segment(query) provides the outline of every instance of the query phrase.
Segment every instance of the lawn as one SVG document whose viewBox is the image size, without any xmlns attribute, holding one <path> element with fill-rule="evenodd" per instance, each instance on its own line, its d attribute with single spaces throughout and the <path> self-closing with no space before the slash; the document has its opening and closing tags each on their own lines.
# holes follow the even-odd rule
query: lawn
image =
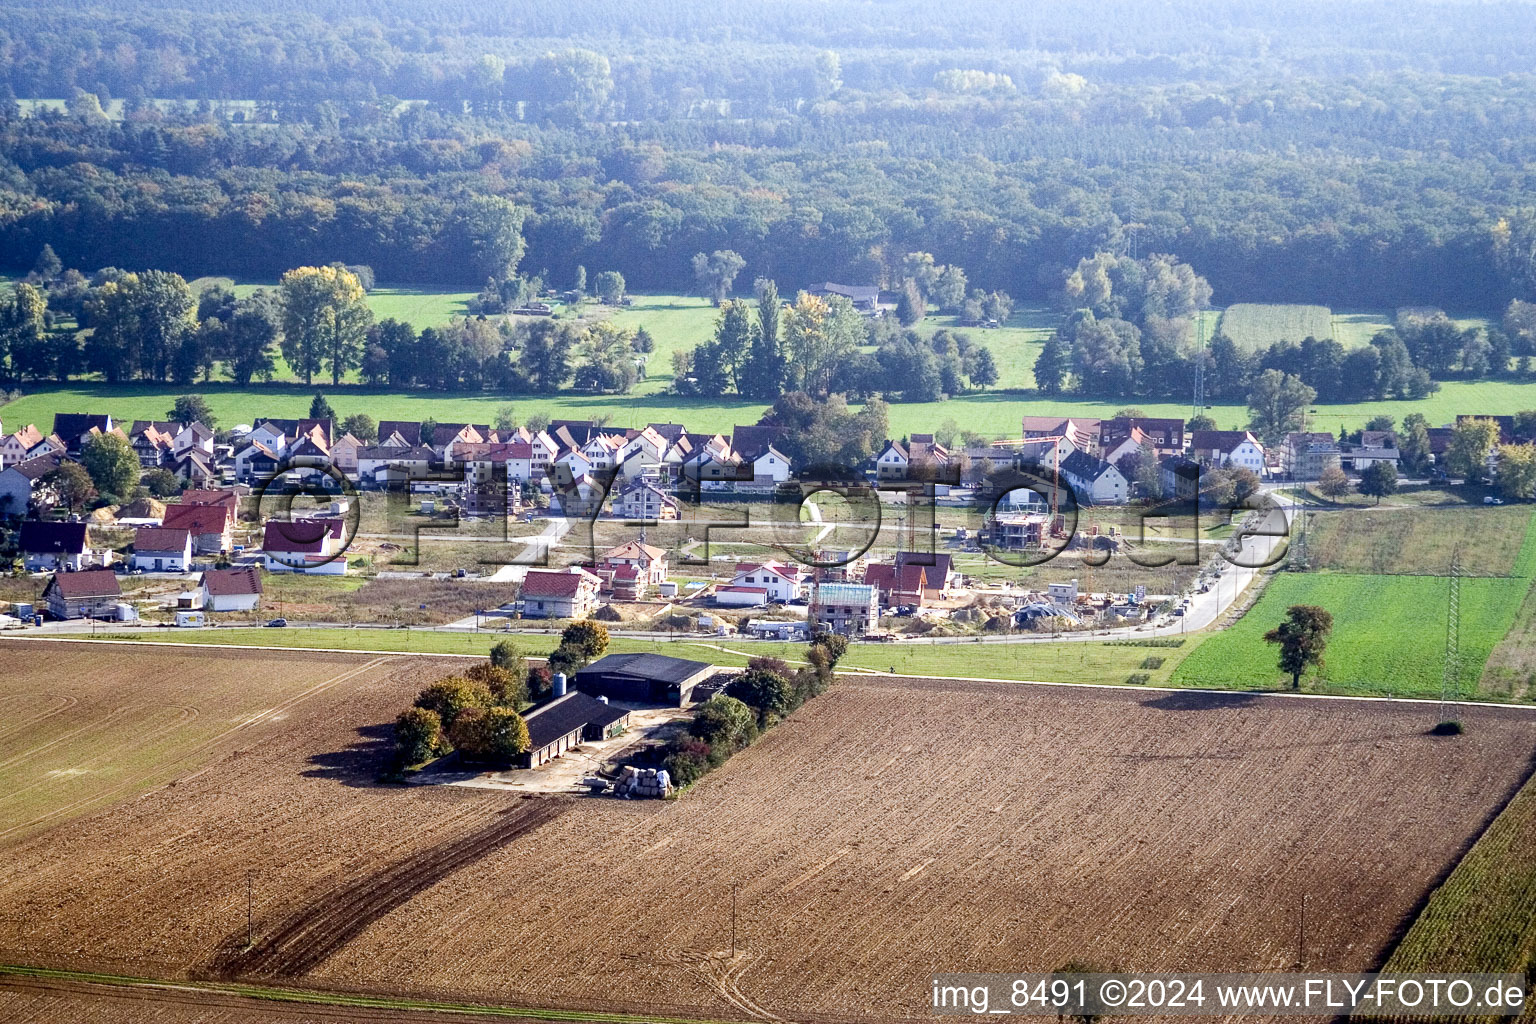
<svg viewBox="0 0 1536 1024">
<path fill-rule="evenodd" d="M 1333 331 L 1332 314 L 1328 307 L 1318 305 L 1238 303 L 1226 308 L 1220 320 L 1220 330 L 1240 348 L 1250 352 L 1262 350 L 1279 341 L 1299 342 L 1308 337 L 1320 339 L 1330 337 Z"/>
<path fill-rule="evenodd" d="M 1536 957 L 1536 842 L 1536 781 L 1528 781 L 1434 892 L 1382 969 L 1386 973 L 1467 972 L 1526 972 Z"/>
<path fill-rule="evenodd" d="M 1263 641 L 1263 634 L 1278 624 L 1291 604 L 1321 605 L 1332 613 L 1335 627 L 1327 646 L 1325 670 L 1302 677 L 1303 690 L 1316 693 L 1434 698 L 1441 695 L 1446 636 L 1448 581 L 1444 577 L 1281 572 L 1271 582 L 1253 608 L 1233 626 L 1211 637 L 1186 657 L 1173 674 L 1173 684 L 1200 687 L 1268 689 L 1288 687 L 1289 681 L 1276 666 L 1277 648 Z M 1525 578 L 1467 578 L 1461 582 L 1461 694 L 1499 700 L 1509 695 L 1479 688 L 1484 664 L 1511 625 L 1531 581 Z"/>
</svg>

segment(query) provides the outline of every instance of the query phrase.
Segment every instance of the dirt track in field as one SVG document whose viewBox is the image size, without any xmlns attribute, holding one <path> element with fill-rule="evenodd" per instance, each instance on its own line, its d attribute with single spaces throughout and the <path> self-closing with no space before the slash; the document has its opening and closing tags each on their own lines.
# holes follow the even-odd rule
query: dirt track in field
<svg viewBox="0 0 1536 1024">
<path fill-rule="evenodd" d="M 570 801 L 548 798 L 530 798 L 503 812 L 499 819 L 464 837 L 421 851 L 372 875 L 322 894 L 269 931 L 249 949 L 243 948 L 246 935 L 236 935 L 230 944 L 237 950 L 220 957 L 213 970 L 220 976 L 297 978 L 309 973 L 374 922 L 454 872 L 475 863 L 490 852 L 521 837 L 560 815 Z"/>
<path fill-rule="evenodd" d="M 1297 957 L 1297 907 L 1307 897 L 1307 963 L 1317 970 L 1365 970 L 1377 964 L 1420 901 L 1525 777 L 1536 751 L 1536 716 L 1513 709 L 1470 708 L 1465 737 L 1429 737 L 1437 706 L 859 677 L 846 678 L 677 802 L 542 801 L 494 791 L 374 785 L 383 725 L 440 666 L 397 659 L 316 694 L 297 712 L 190 777 L 85 819 L 6 845 L 0 870 L 0 960 L 173 978 L 225 973 L 310 987 L 513 1005 L 800 1021 L 923 1020 L 930 972 L 1051 970 L 1072 959 L 1135 970 L 1288 970 Z M 246 871 L 254 875 L 256 948 L 244 955 Z M 738 886 L 738 955 L 730 956 L 731 885 Z"/>
</svg>

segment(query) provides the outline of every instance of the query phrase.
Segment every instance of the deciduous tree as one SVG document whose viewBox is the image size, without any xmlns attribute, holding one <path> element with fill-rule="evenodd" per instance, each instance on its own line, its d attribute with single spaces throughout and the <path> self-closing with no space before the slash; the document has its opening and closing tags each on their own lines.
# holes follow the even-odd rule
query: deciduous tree
<svg viewBox="0 0 1536 1024">
<path fill-rule="evenodd" d="M 1279 666 L 1281 670 L 1291 675 L 1293 689 L 1298 689 L 1301 676 L 1308 666 L 1325 667 L 1324 654 L 1333 623 L 1332 614 L 1322 607 L 1307 605 L 1293 605 L 1288 609 L 1286 619 L 1278 626 L 1265 634 L 1266 642 L 1280 645 Z"/>
<path fill-rule="evenodd" d="M 116 432 L 95 434 L 87 439 L 81 448 L 81 460 L 98 492 L 125 500 L 131 497 L 139 479 L 140 471 L 139 461 L 126 439 Z"/>
</svg>

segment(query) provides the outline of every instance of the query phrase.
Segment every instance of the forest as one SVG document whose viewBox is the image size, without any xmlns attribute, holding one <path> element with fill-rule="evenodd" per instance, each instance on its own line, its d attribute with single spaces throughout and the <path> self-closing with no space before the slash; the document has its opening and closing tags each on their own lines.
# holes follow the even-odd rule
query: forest
<svg viewBox="0 0 1536 1024">
<path fill-rule="evenodd" d="M 1213 302 L 1275 301 L 1495 311 L 1531 295 L 1536 86 L 1529 49 L 1536 9 L 1524 3 L 1112 3 L 1106 11 L 1053 2 L 1023 8 L 974 0 L 946 6 L 942 19 L 917 2 L 644 4 L 362 3 L 50 4 L 12 1 L 0 5 L 0 272 L 26 274 L 45 243 L 69 266 L 274 279 L 295 266 L 369 265 L 382 281 L 481 287 L 509 267 L 495 240 L 516 229 L 520 272 L 565 283 L 580 265 L 617 268 L 635 290 L 690 290 L 696 255 L 730 249 L 744 261 L 741 283 L 772 277 L 789 294 L 823 280 L 901 288 L 905 254 L 922 251 L 965 270 L 973 287 L 1038 301 L 1055 297 L 1072 266 L 1093 253 L 1170 254 L 1209 281 Z"/>
</svg>

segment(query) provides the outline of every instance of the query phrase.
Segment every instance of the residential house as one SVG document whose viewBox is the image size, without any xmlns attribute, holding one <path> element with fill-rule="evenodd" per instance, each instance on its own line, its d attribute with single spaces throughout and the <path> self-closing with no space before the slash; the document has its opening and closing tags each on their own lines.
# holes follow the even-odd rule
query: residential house
<svg viewBox="0 0 1536 1024">
<path fill-rule="evenodd" d="M 271 572 L 295 572 L 310 575 L 346 575 L 347 563 L 342 543 L 345 521 L 341 519 L 296 519 L 285 521 L 277 520 L 266 522 L 262 544 L 265 568 Z"/>
<path fill-rule="evenodd" d="M 105 433 L 113 430 L 113 421 L 111 416 L 106 414 L 90 414 L 56 413 L 52 433 L 61 439 L 69 453 L 77 455 L 86 438 L 94 432 Z"/>
<path fill-rule="evenodd" d="M 808 620 L 829 631 L 846 635 L 858 635 L 868 631 L 879 620 L 879 596 L 876 587 L 866 584 L 829 583 L 819 585 L 816 589 L 812 605 L 808 612 Z"/>
<path fill-rule="evenodd" d="M 363 442 L 350 432 L 347 432 L 331 446 L 331 464 L 340 472 L 349 478 L 355 477 L 357 468 L 357 454 L 360 448 L 364 447 Z"/>
<path fill-rule="evenodd" d="M 1360 443 L 1355 445 L 1341 447 L 1341 462 L 1348 462 L 1348 468 L 1358 473 L 1362 473 L 1373 465 L 1386 462 L 1396 468 L 1399 464 L 1401 457 L 1393 431 L 1376 431 L 1363 431 Z"/>
<path fill-rule="evenodd" d="M 96 554 L 89 544 L 87 523 L 58 522 L 29 520 L 22 523 L 17 544 L 26 569 L 31 572 L 61 570 L 79 571 L 89 567 L 96 561 Z"/>
<path fill-rule="evenodd" d="M 253 439 L 248 436 L 244 445 L 234 456 L 235 479 L 247 485 L 263 484 L 273 479 L 283 464 L 283 445 L 281 441 L 275 446 L 267 440 L 259 438 Z"/>
<path fill-rule="evenodd" d="M 262 583 L 259 569 L 251 564 L 226 569 L 206 571 L 200 582 L 204 609 L 215 612 L 256 610 L 259 606 L 262 592 Z"/>
<path fill-rule="evenodd" d="M 378 424 L 378 446 L 410 448 L 422 443 L 420 422 L 412 421 L 381 420 Z"/>
<path fill-rule="evenodd" d="M 200 422 L 194 421 L 180 426 L 174 433 L 172 444 L 173 455 L 179 455 L 190 450 L 197 450 L 210 457 L 214 454 L 214 432 Z"/>
<path fill-rule="evenodd" d="M 212 456 L 205 453 L 199 448 L 192 447 L 173 457 L 170 468 L 179 480 L 191 487 L 200 488 L 223 479 L 222 475 L 215 465 Z"/>
<path fill-rule="evenodd" d="M 595 518 L 600 512 L 607 499 L 607 489 L 603 483 L 590 474 L 584 474 L 568 481 L 562 479 L 555 484 L 550 496 L 550 513 L 570 518 L 588 519 Z"/>
<path fill-rule="evenodd" d="M 1080 450 L 1067 435 L 1028 439 L 1015 447 L 1012 454 L 1015 464 L 1018 468 L 1036 473 L 1052 474 L 1058 465 Z M 1003 449 L 995 449 L 985 453 L 983 458 L 992 459 L 996 465 L 1010 453 Z M 973 455 L 973 465 L 982 460 Z"/>
<path fill-rule="evenodd" d="M 1024 416 L 1021 422 L 1023 438 L 1027 440 L 1039 438 L 1065 436 L 1079 452 L 1091 453 L 1097 450 L 1102 421 L 1092 418 L 1065 418 L 1057 416 Z"/>
<path fill-rule="evenodd" d="M 217 554 L 231 549 L 236 510 L 231 506 L 219 504 L 191 504 L 179 503 L 167 505 L 162 523 L 163 527 L 187 529 L 192 535 L 193 554 Z"/>
<path fill-rule="evenodd" d="M 590 616 L 599 606 L 600 579 L 590 572 L 575 566 L 560 571 L 548 570 L 530 570 L 524 578 L 520 592 L 522 613 L 527 618 L 582 619 Z"/>
<path fill-rule="evenodd" d="M 163 424 L 153 421 L 135 421 L 129 434 L 130 445 L 138 459 L 142 468 L 147 469 L 158 467 L 173 456 L 175 449 L 175 424 Z"/>
<path fill-rule="evenodd" d="M 926 567 L 919 565 L 900 565 L 884 563 L 870 563 L 864 571 L 864 583 L 875 588 L 884 607 L 895 607 L 905 605 L 921 607 L 930 588 Z"/>
<path fill-rule="evenodd" d="M 955 582 L 956 575 L 951 554 L 938 552 L 922 552 L 898 551 L 893 562 L 898 566 L 921 566 L 927 569 L 927 588 L 939 597 L 947 596 Z"/>
<path fill-rule="evenodd" d="M 1115 465 L 1078 451 L 1060 465 L 1061 478 L 1071 489 L 1079 503 L 1086 505 L 1119 504 L 1127 501 L 1130 484 Z"/>
<path fill-rule="evenodd" d="M 1152 437 L 1137 427 L 1132 427 L 1128 435 L 1113 445 L 1101 445 L 1101 456 L 1103 460 L 1118 465 L 1126 458 L 1139 458 L 1148 452 L 1153 452 L 1155 457 L 1156 450 Z"/>
<path fill-rule="evenodd" d="M 0 470 L 20 463 L 33 456 L 34 450 L 44 442 L 44 436 L 35 425 L 28 425 L 0 439 Z"/>
<path fill-rule="evenodd" d="M 115 617 L 122 594 L 116 574 L 108 570 L 97 569 L 89 571 L 56 573 L 45 587 L 42 598 L 54 619 L 107 618 Z"/>
<path fill-rule="evenodd" d="M 1190 457 L 1197 462 L 1217 468 L 1227 467 L 1247 469 L 1260 476 L 1264 474 L 1266 458 L 1265 448 L 1257 437 L 1247 430 L 1196 430 L 1190 432 Z"/>
<path fill-rule="evenodd" d="M 430 447 L 419 445 L 412 448 L 404 449 L 382 446 L 359 448 L 357 455 L 357 479 L 360 484 L 385 486 L 410 480 L 425 479 L 429 477 L 433 465 L 437 460 L 437 453 Z"/>
<path fill-rule="evenodd" d="M 159 572 L 187 572 L 190 568 L 193 554 L 191 532 L 184 528 L 145 527 L 136 530 L 131 565 L 136 570 Z"/>
<path fill-rule="evenodd" d="M 910 456 L 905 444 L 889 439 L 884 449 L 877 458 L 875 463 L 877 478 L 881 480 L 904 480 L 909 476 Z"/>
<path fill-rule="evenodd" d="M 31 508 L 51 508 L 59 499 L 58 490 L 49 476 L 60 467 L 64 460 L 60 453 L 51 453 L 31 458 L 0 471 L 0 516 L 26 516 Z"/>
<path fill-rule="evenodd" d="M 1294 432 L 1288 434 L 1281 445 L 1280 462 L 1283 473 L 1293 480 L 1316 480 L 1327 467 L 1341 467 L 1342 452 L 1336 439 L 1330 432 Z"/>
<path fill-rule="evenodd" d="M 1117 447 L 1137 429 L 1141 432 L 1159 455 L 1183 453 L 1186 447 L 1185 421 L 1179 418 L 1122 417 L 1102 421 L 1099 430 L 1099 445 L 1102 450 L 1111 450 Z"/>
<path fill-rule="evenodd" d="M 664 549 L 646 544 L 642 541 L 632 541 L 610 549 L 603 553 L 600 564 L 610 566 L 626 565 L 635 567 L 639 571 L 644 582 L 648 585 L 652 585 L 666 582 L 668 574 L 668 560 Z"/>
<path fill-rule="evenodd" d="M 730 587 L 763 587 L 768 602 L 783 604 L 804 596 L 808 573 L 802 566 L 771 561 L 763 563 L 741 563 L 736 566 Z"/>
<path fill-rule="evenodd" d="M 625 488 L 613 505 L 614 516 L 637 522 L 650 522 L 668 520 L 675 520 L 679 517 L 680 505 L 675 499 L 647 480 L 639 480 Z"/>
<path fill-rule="evenodd" d="M 1184 455 L 1168 455 L 1159 460 L 1162 490 L 1165 499 L 1190 500 L 1195 499 L 1200 491 L 1202 467 L 1193 459 Z"/>
</svg>

